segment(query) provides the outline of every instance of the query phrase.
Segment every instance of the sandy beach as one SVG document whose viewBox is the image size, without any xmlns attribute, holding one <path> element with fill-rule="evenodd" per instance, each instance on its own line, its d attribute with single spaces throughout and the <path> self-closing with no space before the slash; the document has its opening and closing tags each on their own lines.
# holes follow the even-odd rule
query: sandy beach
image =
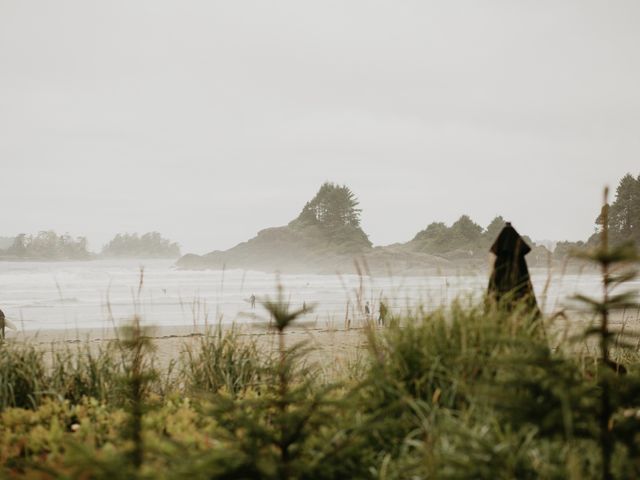
<svg viewBox="0 0 640 480">
<path fill-rule="evenodd" d="M 305 341 L 309 349 L 308 360 L 318 365 L 326 373 L 339 370 L 344 365 L 356 361 L 366 354 L 366 343 L 367 337 L 363 326 L 335 328 L 315 322 L 301 322 L 292 326 L 285 335 L 288 346 Z M 91 351 L 96 351 L 118 337 L 118 332 L 114 329 L 97 329 L 17 331 L 7 331 L 7 342 L 28 343 L 51 352 L 61 351 L 87 345 Z M 154 344 L 156 365 L 161 368 L 168 366 L 171 362 L 179 360 L 181 354 L 189 347 L 195 347 L 209 327 L 201 326 L 173 326 L 151 327 L 148 333 Z M 249 323 L 240 325 L 221 324 L 222 331 L 234 328 L 239 332 L 240 336 L 248 341 L 256 341 L 258 348 L 266 354 L 274 350 L 277 344 L 276 333 L 265 323 Z"/>
</svg>

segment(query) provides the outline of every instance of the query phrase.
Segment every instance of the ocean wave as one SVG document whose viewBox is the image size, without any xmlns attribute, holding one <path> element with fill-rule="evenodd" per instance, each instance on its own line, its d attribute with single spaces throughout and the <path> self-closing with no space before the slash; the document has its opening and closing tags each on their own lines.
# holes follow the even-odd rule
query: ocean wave
<svg viewBox="0 0 640 480">
<path fill-rule="evenodd" d="M 57 298 L 53 299 L 39 300 L 26 304 L 21 305 L 20 308 L 47 308 L 56 307 L 61 305 L 72 304 L 76 304 L 81 303 L 79 299 L 75 297 L 68 297 L 66 298 Z"/>
</svg>

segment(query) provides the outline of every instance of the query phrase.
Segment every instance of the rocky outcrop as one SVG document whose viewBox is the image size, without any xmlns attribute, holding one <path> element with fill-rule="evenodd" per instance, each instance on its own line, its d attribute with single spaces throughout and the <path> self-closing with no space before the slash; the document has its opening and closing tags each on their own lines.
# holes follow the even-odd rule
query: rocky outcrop
<svg viewBox="0 0 640 480">
<path fill-rule="evenodd" d="M 285 226 L 270 228 L 261 231 L 253 238 L 225 251 L 214 251 L 202 256 L 190 254 L 183 256 L 176 265 L 184 269 L 241 269 L 267 271 L 318 273 L 354 273 L 361 272 L 382 275 L 419 275 L 432 273 L 458 271 L 487 267 L 489 260 L 489 245 L 505 222 L 499 216 L 485 229 L 477 225 L 464 215 L 449 228 L 441 223 L 433 223 L 408 242 L 374 248 L 360 225 L 360 212 L 354 195 L 348 188 L 325 183 L 313 199 L 306 203 L 298 217 Z M 536 260 L 546 256 L 536 250 Z"/>
</svg>

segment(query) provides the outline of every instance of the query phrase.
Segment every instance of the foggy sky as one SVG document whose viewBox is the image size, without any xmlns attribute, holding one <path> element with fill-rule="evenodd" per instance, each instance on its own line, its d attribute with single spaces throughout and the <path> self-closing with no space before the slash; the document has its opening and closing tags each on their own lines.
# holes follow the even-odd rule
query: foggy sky
<svg viewBox="0 0 640 480">
<path fill-rule="evenodd" d="M 614 187 L 625 172 L 640 174 L 640 1 L 605 2 L 571 1 L 307 1 L 50 1 L 0 0 L 0 236 L 49 229 L 89 237 L 91 249 L 97 250 L 116 233 L 155 230 L 182 244 L 183 250 L 200 253 L 230 247 L 269 226 L 283 225 L 295 217 L 325 179 L 349 185 L 361 200 L 363 228 L 376 245 L 408 240 L 434 220 L 450 223 L 465 213 L 484 226 L 498 213 L 513 221 L 520 232 L 536 239 L 586 239 L 592 232 L 604 184 Z"/>
</svg>

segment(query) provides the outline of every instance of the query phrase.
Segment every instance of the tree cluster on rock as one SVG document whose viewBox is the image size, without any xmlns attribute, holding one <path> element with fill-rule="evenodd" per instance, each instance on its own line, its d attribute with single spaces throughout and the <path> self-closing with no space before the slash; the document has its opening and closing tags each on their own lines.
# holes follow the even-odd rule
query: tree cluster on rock
<svg viewBox="0 0 640 480">
<path fill-rule="evenodd" d="M 324 246 L 338 253 L 354 253 L 373 246 L 360 225 L 361 208 L 358 208 L 359 203 L 355 195 L 347 186 L 326 182 L 320 188 L 312 200 L 306 203 L 298 217 L 289 224 L 290 227 L 308 237 L 313 244 L 320 248 Z"/>
<path fill-rule="evenodd" d="M 449 227 L 441 222 L 434 222 L 418 233 L 410 243 L 414 249 L 425 253 L 436 254 L 443 254 L 457 251 L 466 253 L 471 256 L 480 253 L 485 256 L 489 247 L 505 224 L 503 217 L 498 216 L 488 225 L 486 229 L 476 223 L 468 215 L 463 215 Z"/>
<path fill-rule="evenodd" d="M 117 235 L 102 249 L 102 255 L 109 257 L 131 257 L 162 258 L 176 258 L 180 256 L 180 248 L 178 244 L 162 237 L 159 232 L 149 232 L 140 236 L 136 233 L 132 234 L 126 233 Z"/>
<path fill-rule="evenodd" d="M 318 224 L 330 228 L 334 228 L 344 226 L 350 226 L 356 228 L 360 228 L 360 219 L 361 209 L 358 208 L 359 203 L 354 193 L 346 186 L 340 186 L 329 182 L 325 182 L 311 201 L 307 202 L 296 221 L 306 224 Z"/>
</svg>

